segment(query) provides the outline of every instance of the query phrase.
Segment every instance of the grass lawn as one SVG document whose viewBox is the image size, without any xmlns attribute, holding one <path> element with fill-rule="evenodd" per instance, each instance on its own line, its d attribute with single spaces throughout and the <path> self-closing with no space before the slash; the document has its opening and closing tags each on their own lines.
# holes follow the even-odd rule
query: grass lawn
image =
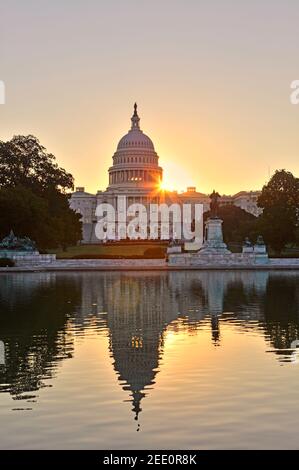
<svg viewBox="0 0 299 470">
<path fill-rule="evenodd" d="M 139 243 L 114 243 L 102 245 L 82 245 L 70 247 L 65 252 L 60 249 L 54 250 L 50 250 L 47 252 L 57 254 L 57 259 L 84 258 L 132 258 L 137 257 L 156 258 L 160 258 L 165 256 L 167 245 L 166 243 Z M 145 252 L 149 249 L 148 253 Z"/>
</svg>

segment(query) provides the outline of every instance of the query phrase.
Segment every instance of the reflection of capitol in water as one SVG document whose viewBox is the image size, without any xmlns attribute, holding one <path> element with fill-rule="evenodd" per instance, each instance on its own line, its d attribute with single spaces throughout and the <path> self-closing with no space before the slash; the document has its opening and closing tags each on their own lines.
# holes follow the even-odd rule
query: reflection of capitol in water
<svg viewBox="0 0 299 470">
<path fill-rule="evenodd" d="M 0 379 L 0 391 L 9 391 L 14 397 L 38 390 L 44 378 L 55 375 L 56 365 L 61 361 L 72 357 L 74 346 L 74 335 L 83 333 L 86 327 L 109 335 L 109 346 L 114 368 L 122 387 L 130 396 L 133 411 L 136 419 L 142 408 L 142 399 L 154 385 L 163 351 L 163 345 L 166 329 L 175 331 L 179 328 L 200 333 L 201 327 L 210 328 L 212 343 L 221 347 L 221 324 L 226 322 L 241 330 L 252 328 L 263 334 L 279 358 L 286 360 L 293 353 L 287 350 L 293 341 L 299 338 L 299 327 L 298 312 L 299 298 L 298 275 L 248 271 L 213 271 L 205 272 L 182 271 L 178 272 L 93 273 L 51 274 L 2 275 L 0 286 L 0 310 L 6 314 L 0 316 L 1 338 L 6 344 L 6 367 Z"/>
<path fill-rule="evenodd" d="M 135 417 L 141 410 L 141 400 L 146 394 L 146 390 L 153 385 L 163 351 L 163 338 L 167 328 L 176 327 L 179 318 L 181 327 L 191 330 L 198 330 L 202 323 L 211 322 L 211 339 L 217 345 L 220 340 L 220 319 L 224 311 L 237 314 L 239 325 L 248 321 L 263 321 L 262 300 L 266 292 L 269 276 L 268 272 L 228 272 L 214 271 L 197 273 L 186 271 L 186 272 L 117 274 L 112 273 L 100 274 L 96 276 L 87 274 L 82 280 L 82 313 L 87 312 L 90 305 L 97 305 L 103 312 L 107 312 L 107 324 L 110 340 L 110 350 L 114 360 L 114 366 L 124 390 L 130 391 Z"/>
</svg>

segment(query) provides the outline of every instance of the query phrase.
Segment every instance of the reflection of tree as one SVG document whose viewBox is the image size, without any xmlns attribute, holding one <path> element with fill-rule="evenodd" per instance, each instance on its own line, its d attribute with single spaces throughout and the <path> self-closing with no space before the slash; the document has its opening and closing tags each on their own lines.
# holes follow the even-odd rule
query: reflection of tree
<svg viewBox="0 0 299 470">
<path fill-rule="evenodd" d="M 259 293 L 255 288 L 249 288 L 240 280 L 233 283 L 228 284 L 224 297 L 224 311 L 227 311 L 241 314 L 246 311 L 249 305 L 260 305 L 261 301 L 261 297 Z"/>
<path fill-rule="evenodd" d="M 299 285 L 297 276 L 277 276 L 270 279 L 268 285 L 264 303 L 265 334 L 270 340 L 278 354 L 288 354 L 284 350 L 290 348 L 292 341 L 299 339 L 299 312 L 298 308 L 299 302 Z"/>
<path fill-rule="evenodd" d="M 237 320 L 242 327 L 250 328 L 255 327 L 263 330 L 265 337 L 271 344 L 277 355 L 292 356 L 292 351 L 286 351 L 291 347 L 291 343 L 295 340 L 299 339 L 299 294 L 298 275 L 290 274 L 286 275 L 282 275 L 275 273 L 270 273 L 263 289 L 257 288 L 254 286 L 248 287 L 248 283 L 241 279 L 240 282 L 232 283 L 228 286 L 224 296 L 224 311 L 234 312 L 231 321 Z M 254 319 L 258 324 L 253 323 Z"/>
<path fill-rule="evenodd" d="M 26 274 L 27 277 L 6 277 L 1 279 L 0 296 L 0 308 L 5 314 L 0 316 L 0 323 L 1 339 L 5 342 L 6 356 L 6 364 L 1 377 L 0 382 L 6 385 L 0 385 L 0 391 L 8 391 L 16 398 L 23 398 L 22 394 L 35 391 L 44 386 L 43 380 L 52 376 L 56 366 L 62 360 L 70 356 L 73 350 L 73 339 L 67 332 L 67 323 L 74 306 L 74 302 L 78 303 L 79 293 L 73 283 L 64 278 L 56 282 L 55 275 L 48 276 L 46 282 L 44 275 L 37 275 Z"/>
</svg>

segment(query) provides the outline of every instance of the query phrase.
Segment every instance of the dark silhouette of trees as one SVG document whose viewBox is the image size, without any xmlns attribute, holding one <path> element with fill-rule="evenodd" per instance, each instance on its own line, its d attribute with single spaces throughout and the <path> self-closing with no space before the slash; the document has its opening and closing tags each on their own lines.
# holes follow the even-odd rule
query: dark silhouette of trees
<svg viewBox="0 0 299 470">
<path fill-rule="evenodd" d="M 57 165 L 54 155 L 47 153 L 46 149 L 42 146 L 37 138 L 31 135 L 27 136 L 15 136 L 8 142 L 0 142 L 0 188 L 7 187 L 14 187 L 18 185 L 22 185 L 31 189 L 36 193 L 42 193 L 50 188 L 64 192 L 73 188 L 73 176 Z"/>
<path fill-rule="evenodd" d="M 12 228 L 17 236 L 28 236 L 37 242 L 38 247 L 44 249 L 59 246 L 65 248 L 69 245 L 74 245 L 81 237 L 81 227 L 80 216 L 69 208 L 67 191 L 73 189 L 73 176 L 58 166 L 53 155 L 49 154 L 46 150 L 33 135 L 28 136 L 16 136 L 8 142 L 0 142 L 0 235 L 2 239 Z"/>
<path fill-rule="evenodd" d="M 299 202 L 299 179 L 289 172 L 285 170 L 277 170 L 267 184 L 263 187 L 262 192 L 258 200 L 259 207 L 263 208 L 263 213 L 259 219 L 259 229 L 267 243 L 277 252 L 281 252 L 287 243 L 295 243 L 299 220 L 298 216 Z"/>
</svg>

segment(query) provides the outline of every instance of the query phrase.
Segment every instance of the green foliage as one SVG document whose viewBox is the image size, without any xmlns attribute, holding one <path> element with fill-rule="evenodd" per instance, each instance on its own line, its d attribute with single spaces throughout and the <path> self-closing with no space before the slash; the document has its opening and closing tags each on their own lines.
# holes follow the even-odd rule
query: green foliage
<svg viewBox="0 0 299 470">
<path fill-rule="evenodd" d="M 14 261 L 8 258 L 0 258 L 0 267 L 14 267 L 15 265 Z"/>
<path fill-rule="evenodd" d="M 73 189 L 73 177 L 63 169 L 59 167 L 55 161 L 54 155 L 47 153 L 46 149 L 42 146 L 37 138 L 31 135 L 26 136 L 14 136 L 10 141 L 6 142 L 0 141 L 0 187 L 14 187 L 20 185 L 30 188 L 36 193 L 46 191 L 51 188 L 64 192 L 69 189 Z"/>
<path fill-rule="evenodd" d="M 291 173 L 284 170 L 280 170 L 275 172 L 268 184 L 263 187 L 262 192 L 258 200 L 259 207 L 263 208 L 263 214 L 260 216 L 258 226 L 266 242 L 277 252 L 281 252 L 287 243 L 295 244 L 298 240 L 298 224 L 299 220 L 298 216 L 299 202 L 299 179 L 295 177 Z"/>
<path fill-rule="evenodd" d="M 0 235 L 2 239 L 12 228 L 17 236 L 28 236 L 37 243 L 38 248 L 44 249 L 58 246 L 65 247 L 76 244 L 81 237 L 81 227 L 80 216 L 69 208 L 68 195 L 64 192 L 73 187 L 73 177 L 55 164 L 55 157 L 47 153 L 34 136 L 18 136 L 7 142 L 0 142 Z"/>
<path fill-rule="evenodd" d="M 14 188 L 8 187 L 0 190 L 0 237 L 2 238 L 8 234 L 11 229 L 17 234 L 22 237 L 27 235 L 34 240 L 42 238 L 46 235 L 46 231 L 48 223 L 47 201 L 36 195 L 31 190 L 20 186 Z"/>
</svg>

